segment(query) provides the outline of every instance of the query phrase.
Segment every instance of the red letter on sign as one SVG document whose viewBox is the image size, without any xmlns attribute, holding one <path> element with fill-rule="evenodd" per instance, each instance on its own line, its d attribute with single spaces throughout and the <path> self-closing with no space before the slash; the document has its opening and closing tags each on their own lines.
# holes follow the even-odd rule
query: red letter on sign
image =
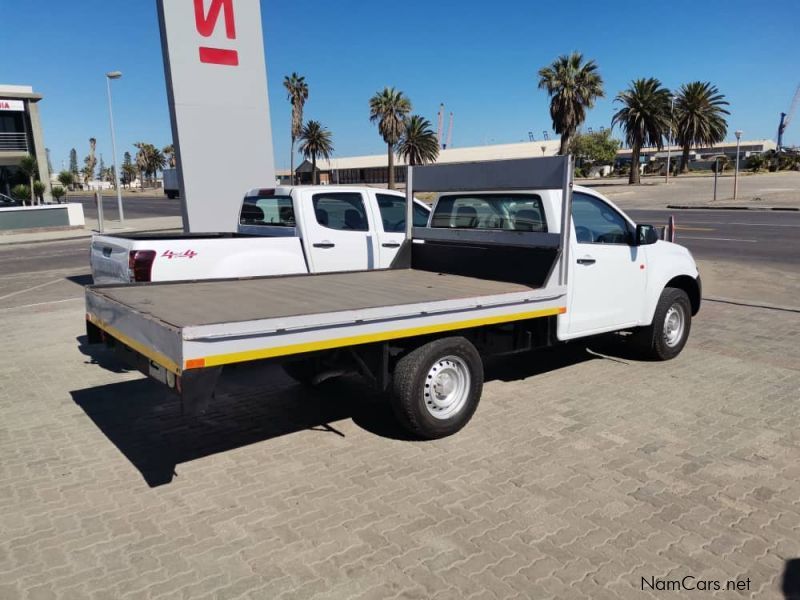
<svg viewBox="0 0 800 600">
<path fill-rule="evenodd" d="M 211 0 L 208 13 L 204 12 L 203 0 L 194 0 L 196 24 L 197 31 L 204 37 L 210 37 L 214 30 L 221 11 L 225 14 L 225 29 L 227 38 L 235 39 L 236 35 L 232 0 Z M 237 51 L 232 49 L 215 48 L 200 46 L 199 51 L 200 62 L 205 63 L 231 66 L 235 66 L 239 64 Z"/>
<path fill-rule="evenodd" d="M 194 0 L 196 23 L 196 27 L 198 32 L 205 37 L 209 37 L 214 31 L 221 9 L 225 14 L 225 24 L 226 36 L 230 39 L 236 38 L 232 0 L 212 0 L 207 15 L 203 12 L 203 0 Z"/>
</svg>

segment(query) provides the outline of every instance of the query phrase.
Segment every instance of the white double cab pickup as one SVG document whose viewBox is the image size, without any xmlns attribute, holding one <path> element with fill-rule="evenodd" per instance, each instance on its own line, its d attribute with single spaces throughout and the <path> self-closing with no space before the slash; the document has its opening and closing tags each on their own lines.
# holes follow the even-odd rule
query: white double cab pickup
<svg viewBox="0 0 800 600">
<path fill-rule="evenodd" d="M 243 201 L 236 233 L 143 233 L 124 235 L 95 235 L 91 241 L 90 264 L 94 282 L 98 284 L 212 279 L 388 268 L 405 238 L 405 196 L 399 192 L 359 186 L 298 186 L 250 190 Z M 414 224 L 423 226 L 428 222 L 429 206 L 419 201 L 414 202 Z"/>
<path fill-rule="evenodd" d="M 693 258 L 685 248 L 659 239 L 653 226 L 638 225 L 597 192 L 573 186 L 571 157 L 549 157 L 517 160 L 409 167 L 405 219 L 398 214 L 390 223 L 408 223 L 402 245 L 390 265 L 369 271 L 339 272 L 195 282 L 91 286 L 86 289 L 87 339 L 112 345 L 132 364 L 179 394 L 188 413 L 205 411 L 224 366 L 243 362 L 280 361 L 285 371 L 298 381 L 312 386 L 345 373 L 359 373 L 388 396 L 400 423 L 421 439 L 450 435 L 465 426 L 477 408 L 484 381 L 483 358 L 522 353 L 605 332 L 630 331 L 643 356 L 664 360 L 677 356 L 684 347 L 701 301 L 700 277 Z M 438 193 L 427 226 L 413 226 L 413 192 Z M 353 253 L 373 247 L 364 242 L 352 245 Z M 323 228 L 319 214 L 303 217 Z M 342 245 L 340 237 L 312 238 Z M 276 197 L 294 196 L 276 189 Z M 355 224 L 352 215 L 336 215 Z"/>
</svg>

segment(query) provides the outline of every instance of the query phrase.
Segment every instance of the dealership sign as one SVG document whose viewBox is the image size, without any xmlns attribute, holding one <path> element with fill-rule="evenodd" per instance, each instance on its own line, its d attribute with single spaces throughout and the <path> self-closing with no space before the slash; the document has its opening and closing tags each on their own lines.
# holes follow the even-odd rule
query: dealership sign
<svg viewBox="0 0 800 600">
<path fill-rule="evenodd" d="M 232 231 L 236 229 L 241 201 L 247 189 L 274 186 L 275 178 L 260 5 L 260 0 L 158 0 L 162 44 L 173 137 L 177 158 L 185 227 L 190 231 Z"/>
<path fill-rule="evenodd" d="M 10 100 L 0 99 L 0 111 L 24 111 L 24 102 L 20 100 Z"/>
</svg>

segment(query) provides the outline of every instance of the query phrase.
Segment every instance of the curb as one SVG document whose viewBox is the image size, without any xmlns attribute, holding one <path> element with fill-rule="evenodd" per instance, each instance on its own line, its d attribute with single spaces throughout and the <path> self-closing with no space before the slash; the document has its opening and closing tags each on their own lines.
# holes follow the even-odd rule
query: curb
<svg viewBox="0 0 800 600">
<path fill-rule="evenodd" d="M 111 232 L 107 232 L 102 234 L 98 231 L 92 230 L 86 234 L 73 236 L 35 240 L 7 242 L 0 242 L 0 247 L 43 243 L 78 240 L 89 238 L 95 235 L 115 235 Z M 132 234 L 167 231 L 178 231 L 182 228 L 168 227 L 170 228 L 155 228 L 132 231 L 128 231 L 120 230 L 119 233 L 134 233 Z"/>
<path fill-rule="evenodd" d="M 738 206 L 713 206 L 691 205 L 668 205 L 665 207 L 669 209 L 692 210 L 732 210 L 775 211 L 800 211 L 800 207 L 760 207 Z"/>
</svg>

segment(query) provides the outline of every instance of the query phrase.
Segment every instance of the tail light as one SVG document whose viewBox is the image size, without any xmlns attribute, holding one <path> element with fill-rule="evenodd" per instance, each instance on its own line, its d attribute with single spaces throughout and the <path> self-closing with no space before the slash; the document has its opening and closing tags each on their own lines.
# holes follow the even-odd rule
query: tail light
<svg viewBox="0 0 800 600">
<path fill-rule="evenodd" d="M 156 255 L 156 251 L 150 250 L 134 250 L 129 252 L 129 260 L 128 264 L 131 280 L 135 282 L 147 282 L 151 281 L 151 274 L 152 268 Z"/>
</svg>

